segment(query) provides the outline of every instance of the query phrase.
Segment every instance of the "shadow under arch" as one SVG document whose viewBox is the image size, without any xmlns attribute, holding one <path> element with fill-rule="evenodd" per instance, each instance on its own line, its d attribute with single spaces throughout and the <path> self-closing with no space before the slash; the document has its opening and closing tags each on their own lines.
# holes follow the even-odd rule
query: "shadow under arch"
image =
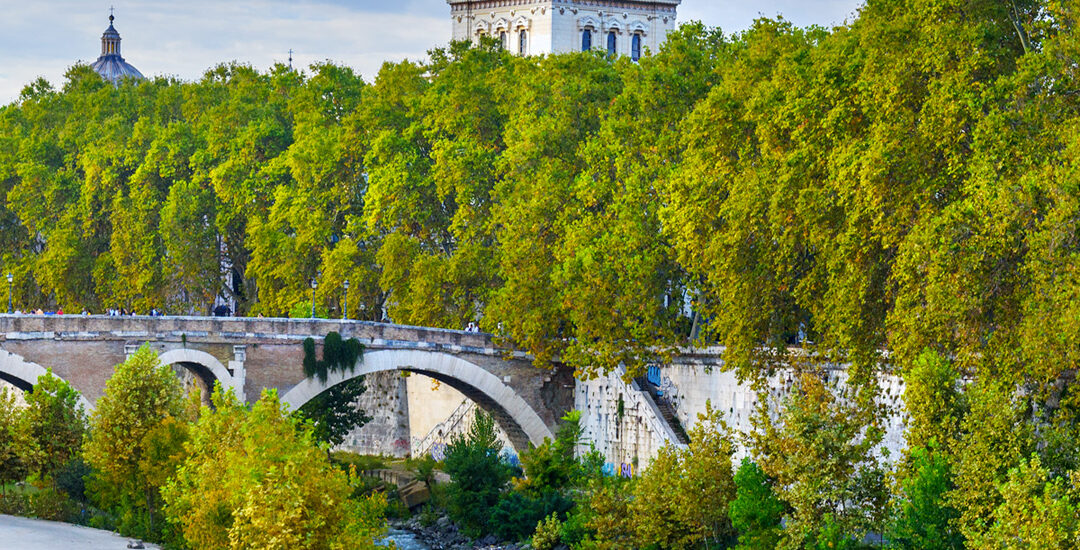
<svg viewBox="0 0 1080 550">
<path fill-rule="evenodd" d="M 0 349 L 0 379 L 10 383 L 23 391 L 32 392 L 35 384 L 40 376 L 47 374 L 47 369 L 35 363 L 26 360 L 20 356 Z M 79 399 L 84 408 L 88 413 L 94 409 L 93 404 L 86 399 L 81 390 L 79 390 Z M 64 380 L 54 373 L 52 375 Z M 69 382 L 67 384 L 75 386 Z"/>
<path fill-rule="evenodd" d="M 179 364 L 198 376 L 211 392 L 215 381 L 220 382 L 223 388 L 233 391 L 242 403 L 244 399 L 243 387 L 239 387 L 234 377 L 218 359 L 209 353 L 186 348 L 167 351 L 158 356 L 159 364 L 166 365 Z"/>
<path fill-rule="evenodd" d="M 297 410 L 314 397 L 337 384 L 356 377 L 383 371 L 406 371 L 424 375 L 443 382 L 464 394 L 493 416 L 519 453 L 528 449 L 528 444 L 541 445 L 545 438 L 554 438 L 551 431 L 532 407 L 511 388 L 494 375 L 476 364 L 446 353 L 416 350 L 382 350 L 365 353 L 353 372 L 331 372 L 325 384 L 314 379 L 305 379 L 283 395 L 281 401 L 289 405 L 291 410 Z"/>
</svg>

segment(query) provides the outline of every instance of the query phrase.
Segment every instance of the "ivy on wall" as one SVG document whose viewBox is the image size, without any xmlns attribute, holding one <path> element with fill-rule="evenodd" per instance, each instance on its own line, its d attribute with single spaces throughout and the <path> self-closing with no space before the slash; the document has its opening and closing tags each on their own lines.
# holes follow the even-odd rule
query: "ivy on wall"
<svg viewBox="0 0 1080 550">
<path fill-rule="evenodd" d="M 320 361 L 317 356 L 315 339 L 308 337 L 303 344 L 304 353 L 303 364 L 304 373 L 307 378 L 316 378 L 321 382 L 325 383 L 330 372 L 352 372 L 362 359 L 365 348 L 355 337 L 344 341 L 340 334 L 332 331 L 327 334 L 323 343 L 323 356 Z"/>
</svg>

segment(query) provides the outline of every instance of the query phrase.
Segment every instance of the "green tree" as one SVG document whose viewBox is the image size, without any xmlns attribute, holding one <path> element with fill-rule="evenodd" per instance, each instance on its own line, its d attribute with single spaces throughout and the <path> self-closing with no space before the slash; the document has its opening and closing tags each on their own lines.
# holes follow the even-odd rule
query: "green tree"
<svg viewBox="0 0 1080 550">
<path fill-rule="evenodd" d="M 496 434 L 494 418 L 478 409 L 467 434 L 455 436 L 447 447 L 443 468 L 452 480 L 447 489 L 447 510 L 451 519 L 457 523 L 468 536 L 477 537 L 489 531 L 492 527 L 490 519 L 491 513 L 499 501 L 501 494 L 505 491 L 512 476 L 512 469 L 499 458 L 501 447 Z M 530 527 L 536 526 L 534 521 Z"/>
<path fill-rule="evenodd" d="M 927 549 L 958 550 L 964 547 L 964 540 L 954 524 L 959 515 L 958 511 L 949 504 L 946 498 L 947 493 L 954 488 L 949 458 L 945 452 L 939 449 L 935 440 L 931 439 L 925 447 L 908 448 L 910 473 L 900 481 L 902 492 L 898 497 L 900 503 L 895 507 L 896 512 L 885 535 L 891 546 L 900 549 Z"/>
<path fill-rule="evenodd" d="M 163 431 L 162 424 L 182 413 L 182 403 L 180 382 L 170 366 L 160 364 L 157 355 L 148 344 L 144 344 L 127 360 L 116 367 L 90 419 L 90 434 L 83 447 L 83 455 L 94 470 L 92 488 L 93 498 L 98 505 L 116 512 L 120 518 L 120 531 L 149 539 L 161 539 L 163 527 L 159 512 L 161 504 L 159 493 L 163 481 L 169 477 L 169 471 L 159 472 L 158 461 L 163 459 L 172 464 L 171 453 L 161 449 L 176 449 L 166 442 L 179 436 Z"/>
<path fill-rule="evenodd" d="M 734 477 L 734 482 L 736 489 L 736 497 L 729 503 L 728 511 L 733 527 L 738 533 L 738 544 L 736 548 L 740 550 L 763 550 L 776 548 L 780 540 L 782 531 L 782 520 L 787 507 L 776 495 L 772 482 L 755 462 L 745 457 Z"/>
<path fill-rule="evenodd" d="M 669 444 L 659 450 L 656 456 L 634 485 L 629 507 L 631 518 L 630 522 L 635 546 L 684 549 L 693 547 L 700 539 L 695 533 L 694 526 L 686 521 L 685 512 L 680 508 L 684 503 L 676 489 L 682 476 L 680 456 L 678 450 Z"/>
<path fill-rule="evenodd" d="M 26 458 L 32 451 L 32 440 L 28 435 L 23 418 L 23 409 L 17 405 L 14 393 L 5 386 L 0 391 L 0 487 L 6 488 L 6 484 L 23 480 L 29 472 Z"/>
<path fill-rule="evenodd" d="M 554 442 L 546 438 L 543 444 L 523 453 L 520 458 L 525 477 L 518 482 L 516 489 L 538 496 L 546 492 L 563 490 L 580 484 L 584 476 L 581 464 L 575 455 L 582 431 L 580 424 L 581 411 L 571 411 L 562 417 L 562 423 L 559 427 Z"/>
<path fill-rule="evenodd" d="M 908 418 L 905 436 L 908 452 L 927 449 L 933 440 L 935 448 L 947 456 L 951 451 L 960 432 L 960 424 L 965 412 L 965 400 L 959 384 L 959 373 L 951 363 L 936 352 L 926 351 L 909 367 L 903 371 L 905 409 Z"/>
<path fill-rule="evenodd" d="M 826 528 L 840 530 L 844 537 L 861 538 L 864 534 L 882 529 L 887 496 L 884 475 L 874 451 L 880 437 L 871 426 L 863 425 L 865 415 L 857 405 L 841 401 L 823 379 L 823 374 L 807 372 L 800 374 L 775 423 L 758 418 L 758 429 L 751 434 L 751 448 L 763 471 L 774 480 L 777 494 L 791 507 L 780 548 L 795 548 L 814 543 Z"/>
<path fill-rule="evenodd" d="M 1062 478 L 1052 478 L 1036 456 L 1028 460 L 1022 460 L 1017 467 L 1010 471 L 1005 482 L 1000 486 L 1001 502 L 993 513 L 993 522 L 985 534 L 971 541 L 971 546 L 990 549 L 1017 549 L 1024 548 L 1059 549 L 1074 548 L 1078 542 L 1077 531 L 1080 524 L 1080 512 L 1076 500 L 1075 490 Z"/>
<path fill-rule="evenodd" d="M 312 436 L 318 441 L 327 443 L 328 448 L 340 445 L 348 433 L 372 420 L 358 407 L 357 400 L 367 390 L 362 376 L 345 381 L 330 388 L 306 403 L 294 414 L 311 421 Z"/>
<path fill-rule="evenodd" d="M 677 510 L 682 520 L 692 527 L 693 537 L 711 546 L 726 546 L 735 536 L 728 514 L 729 504 L 736 496 L 732 465 L 735 448 L 732 433 L 725 422 L 723 413 L 707 402 L 705 412 L 699 414 L 696 421 L 689 431 L 689 445 L 680 453 L 681 473 L 674 487 L 679 503 Z"/>
<path fill-rule="evenodd" d="M 961 423 L 961 436 L 957 444 L 952 463 L 955 488 L 947 494 L 947 502 L 960 513 L 954 524 L 967 541 L 977 541 L 983 537 L 992 520 L 993 513 L 1003 501 L 998 487 L 1006 481 L 1009 472 L 1033 451 L 1032 426 L 1024 421 L 1023 404 L 1014 386 L 1010 381 L 986 376 L 979 378 L 967 391 L 970 410 Z"/>
<path fill-rule="evenodd" d="M 39 377 L 32 392 L 27 393 L 25 398 L 27 407 L 23 412 L 29 437 L 35 442 L 36 453 L 32 462 L 33 471 L 44 479 L 53 477 L 61 468 L 80 455 L 87 428 L 87 420 L 85 411 L 80 399 L 80 394 L 71 385 L 55 376 L 49 371 Z"/>
</svg>

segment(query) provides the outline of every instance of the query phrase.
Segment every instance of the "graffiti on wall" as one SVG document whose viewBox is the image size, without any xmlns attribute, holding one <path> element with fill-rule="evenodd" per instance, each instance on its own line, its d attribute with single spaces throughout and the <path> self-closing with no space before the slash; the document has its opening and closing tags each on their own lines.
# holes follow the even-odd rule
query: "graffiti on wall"
<svg viewBox="0 0 1080 550">
<path fill-rule="evenodd" d="M 647 382 L 657 388 L 657 397 L 659 401 L 669 404 L 673 409 L 677 409 L 678 401 L 678 389 L 674 384 L 669 377 L 663 375 L 661 368 L 655 365 L 647 366 L 646 377 Z"/>
<path fill-rule="evenodd" d="M 442 461 L 445 459 L 447 446 L 445 443 L 440 442 L 432 445 L 429 452 L 430 456 L 437 461 Z"/>
<path fill-rule="evenodd" d="M 607 462 L 601 467 L 601 473 L 606 477 L 613 477 L 616 475 L 623 477 L 629 478 L 634 476 L 635 467 L 631 464 L 623 463 L 619 464 L 617 469 L 615 463 Z"/>
</svg>

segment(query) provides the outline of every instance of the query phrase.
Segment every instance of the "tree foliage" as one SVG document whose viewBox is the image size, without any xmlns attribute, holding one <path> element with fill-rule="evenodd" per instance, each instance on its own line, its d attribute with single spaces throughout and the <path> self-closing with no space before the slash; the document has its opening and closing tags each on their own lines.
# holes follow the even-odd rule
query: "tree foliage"
<svg viewBox="0 0 1080 550">
<path fill-rule="evenodd" d="M 738 533 L 738 550 L 763 550 L 776 548 L 781 538 L 783 517 L 787 509 L 785 503 L 778 498 L 773 487 L 773 481 L 769 479 L 757 464 L 749 459 L 743 459 L 733 479 L 735 486 L 735 498 L 729 503 L 728 512 L 733 527 Z"/>
<path fill-rule="evenodd" d="M 127 360 L 116 367 L 90 419 L 90 432 L 83 449 L 83 455 L 94 471 L 92 490 L 95 503 L 118 514 L 122 532 L 150 539 L 162 539 L 164 524 L 159 514 L 161 506 L 159 489 L 178 465 L 177 454 L 186 435 L 186 425 L 174 420 L 183 413 L 180 382 L 170 366 L 160 364 L 157 354 L 145 343 Z"/>
<path fill-rule="evenodd" d="M 381 531 L 385 499 L 379 495 L 352 502 L 349 497 L 353 491 L 348 474 L 332 466 L 327 457 L 313 441 L 312 434 L 288 414 L 273 391 L 265 392 L 249 412 L 233 395 L 217 386 L 213 396 L 214 410 L 204 409 L 192 431 L 188 457 L 163 491 L 168 517 L 179 527 L 188 545 L 194 548 L 301 548 L 320 549 L 375 548 L 374 539 Z"/>
<path fill-rule="evenodd" d="M 87 419 L 79 392 L 66 382 L 58 378 L 49 370 L 45 375 L 40 375 L 32 391 L 25 395 L 26 408 L 22 413 L 25 417 L 27 436 L 34 442 L 35 450 L 32 462 L 34 471 L 42 478 L 51 478 L 64 466 L 80 455 L 84 437 L 87 430 Z"/>
<path fill-rule="evenodd" d="M 357 400 L 367 389 L 362 376 L 340 383 L 324 391 L 303 405 L 295 414 L 310 421 L 312 425 L 312 435 L 316 441 L 325 442 L 332 448 L 343 443 L 346 435 L 355 429 L 361 427 L 372 419 L 357 405 Z"/>
<path fill-rule="evenodd" d="M 939 448 L 935 440 L 931 440 L 926 447 L 909 448 L 910 472 L 901 482 L 902 490 L 901 500 L 887 532 L 887 537 L 892 547 L 900 549 L 927 549 L 958 550 L 964 547 L 964 541 L 955 525 L 959 515 L 957 510 L 949 504 L 945 497 L 954 487 L 948 455 Z"/>
<path fill-rule="evenodd" d="M 455 436 L 447 447 L 443 468 L 452 480 L 447 490 L 447 512 L 466 534 L 476 537 L 493 530 L 494 526 L 491 515 L 501 496 L 507 488 L 513 474 L 511 467 L 500 459 L 499 453 L 501 448 L 495 429 L 495 419 L 477 408 L 473 422 L 467 434 Z M 535 527 L 537 521 L 533 520 L 529 527 Z"/>
<path fill-rule="evenodd" d="M 757 419 L 762 428 L 752 434 L 751 449 L 766 475 L 775 481 L 775 492 L 791 507 L 780 548 L 795 548 L 819 542 L 819 538 L 838 530 L 844 538 L 853 537 L 860 538 L 870 532 L 880 532 L 888 499 L 884 469 L 874 451 L 880 437 L 872 425 L 867 425 L 859 406 L 837 396 L 836 390 L 824 381 L 821 373 L 805 372 L 798 378 L 791 394 L 786 398 L 779 418 L 774 422 L 767 418 Z"/>
<path fill-rule="evenodd" d="M 0 486 L 6 487 L 8 483 L 19 481 L 25 478 L 29 470 L 27 460 L 28 451 L 32 448 L 32 440 L 28 437 L 24 425 L 22 409 L 16 403 L 15 392 L 4 386 L 0 391 Z"/>
</svg>

